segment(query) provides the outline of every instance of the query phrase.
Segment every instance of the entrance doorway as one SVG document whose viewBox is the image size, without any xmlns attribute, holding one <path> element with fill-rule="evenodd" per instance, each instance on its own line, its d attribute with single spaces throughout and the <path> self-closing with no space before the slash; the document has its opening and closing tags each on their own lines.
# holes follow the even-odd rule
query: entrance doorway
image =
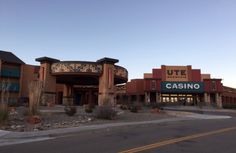
<svg viewBox="0 0 236 153">
<path fill-rule="evenodd" d="M 197 99 L 198 95 L 190 94 L 161 94 L 161 102 L 172 103 L 179 103 L 185 105 L 193 105 L 197 104 L 198 98 Z"/>
<path fill-rule="evenodd" d="M 81 98 L 82 100 L 82 96 L 81 93 L 77 93 L 76 95 L 75 93 L 74 104 L 77 105 L 82 105 Z"/>
</svg>

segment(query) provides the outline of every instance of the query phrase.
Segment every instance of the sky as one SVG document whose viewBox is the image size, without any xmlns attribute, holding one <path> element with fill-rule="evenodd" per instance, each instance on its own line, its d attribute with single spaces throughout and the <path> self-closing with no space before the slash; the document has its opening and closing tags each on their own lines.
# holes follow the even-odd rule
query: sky
<svg viewBox="0 0 236 153">
<path fill-rule="evenodd" d="M 109 57 L 119 59 L 118 65 L 125 67 L 129 73 L 129 79 L 139 78 L 143 78 L 143 73 L 151 73 L 153 68 L 159 68 L 163 65 L 191 65 L 195 69 L 201 69 L 201 73 L 210 73 L 212 78 L 222 78 L 224 85 L 236 88 L 236 22 L 236 0 L 0 0 L 0 50 L 4 50 L 12 52 L 28 64 L 40 64 L 35 62 L 35 58 L 46 56 L 63 60 L 95 61 L 104 57 Z"/>
</svg>

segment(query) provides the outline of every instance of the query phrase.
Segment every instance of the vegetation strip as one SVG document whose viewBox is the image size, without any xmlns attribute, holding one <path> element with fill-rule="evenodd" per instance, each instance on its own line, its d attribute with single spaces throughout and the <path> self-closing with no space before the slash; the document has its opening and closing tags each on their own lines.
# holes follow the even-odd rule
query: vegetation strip
<svg viewBox="0 0 236 153">
<path fill-rule="evenodd" d="M 236 130 L 236 126 L 233 127 L 227 128 L 226 128 L 218 130 L 207 132 L 191 135 L 183 137 L 177 138 L 172 139 L 163 141 L 157 143 L 149 144 L 151 145 L 146 145 L 144 146 L 131 149 L 119 152 L 120 153 L 134 153 L 148 150 L 156 148 L 167 145 L 180 142 L 183 141 L 184 141 L 188 140 L 202 137 L 211 135 L 218 134 L 225 132 L 232 131 L 232 130 Z"/>
</svg>

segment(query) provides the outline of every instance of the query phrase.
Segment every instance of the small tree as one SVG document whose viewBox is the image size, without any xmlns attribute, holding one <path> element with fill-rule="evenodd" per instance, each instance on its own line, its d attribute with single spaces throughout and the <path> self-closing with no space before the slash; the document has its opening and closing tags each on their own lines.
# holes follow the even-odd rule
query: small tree
<svg viewBox="0 0 236 153">
<path fill-rule="evenodd" d="M 10 95 L 9 91 L 10 87 L 10 83 L 4 80 L 0 83 L 1 98 L 0 101 L 0 122 L 1 122 L 7 119 L 8 115 L 8 111 L 9 95 Z"/>
<path fill-rule="evenodd" d="M 29 88 L 29 115 L 37 115 L 38 113 L 38 107 L 41 100 L 42 93 L 43 89 L 43 82 L 41 81 L 32 81 L 31 83 L 30 81 Z"/>
<path fill-rule="evenodd" d="M 96 113 L 96 117 L 98 118 L 111 120 L 116 118 L 115 117 L 117 116 L 117 113 L 114 109 L 112 105 L 112 104 L 109 99 L 104 99 L 103 105 L 102 106 L 98 106 Z"/>
</svg>

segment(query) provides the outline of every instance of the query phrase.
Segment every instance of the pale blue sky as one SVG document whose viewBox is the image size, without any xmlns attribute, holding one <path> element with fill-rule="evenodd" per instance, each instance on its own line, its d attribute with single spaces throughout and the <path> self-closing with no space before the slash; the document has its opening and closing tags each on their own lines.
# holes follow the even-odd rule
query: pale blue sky
<svg viewBox="0 0 236 153">
<path fill-rule="evenodd" d="M 222 78 L 225 85 L 233 87 L 236 87 L 236 21 L 236 0 L 0 0 L 0 50 L 7 50 L 13 52 L 28 64 L 38 64 L 33 60 L 38 57 L 47 56 L 57 58 L 63 60 L 89 60 L 94 61 L 103 57 L 109 57 L 116 58 L 121 61 L 117 64 L 127 68 L 129 72 L 129 79 L 138 78 L 142 78 L 144 72 L 151 72 L 153 68 L 158 68 L 162 65 L 192 65 L 192 67 L 201 69 L 203 73 L 211 73 L 212 78 Z"/>
</svg>

